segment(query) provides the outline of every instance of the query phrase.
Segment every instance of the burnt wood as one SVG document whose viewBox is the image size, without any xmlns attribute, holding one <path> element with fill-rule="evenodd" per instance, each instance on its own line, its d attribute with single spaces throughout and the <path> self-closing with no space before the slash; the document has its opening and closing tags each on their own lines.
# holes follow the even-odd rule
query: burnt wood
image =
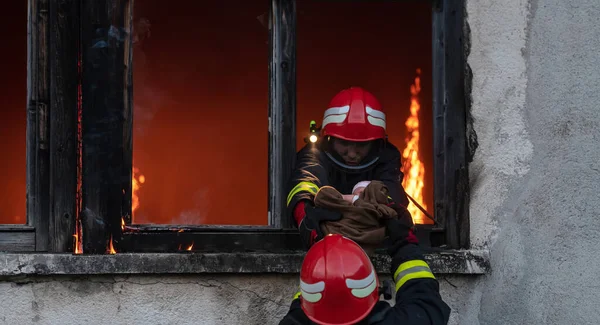
<svg viewBox="0 0 600 325">
<path fill-rule="evenodd" d="M 269 75 L 270 81 L 269 126 L 269 197 L 270 225 L 277 228 L 291 228 L 291 218 L 286 216 L 286 187 L 294 164 L 296 143 L 296 1 L 286 0 L 272 0 L 269 21 L 270 43 L 270 54 Z"/>
<path fill-rule="evenodd" d="M 27 225 L 0 225 L 0 252 L 7 251 L 7 252 L 30 251 L 35 251 L 35 228 Z"/>
<path fill-rule="evenodd" d="M 13 231 L 8 231 L 10 230 L 0 228 L 1 233 L 0 238 L 0 252 L 6 251 L 11 252 L 27 251 L 31 251 L 35 250 L 35 232 L 33 228 L 27 229 L 16 229 Z"/>
<path fill-rule="evenodd" d="M 48 0 L 29 0 L 28 9 L 28 28 L 29 34 L 28 43 L 27 90 L 26 164 L 27 212 L 27 224 L 36 228 L 35 250 L 44 251 L 48 249 L 48 231 L 49 193 L 48 189 L 49 179 L 48 113 L 49 99 L 49 74 L 47 33 L 48 35 Z"/>
<path fill-rule="evenodd" d="M 279 232 L 283 230 L 268 226 L 234 225 L 175 225 L 161 224 L 163 225 L 155 224 L 137 224 L 135 225 L 126 225 L 124 231 L 127 232 L 182 232 L 186 231 L 211 232 Z M 297 231 L 296 229 L 291 232 Z"/>
<path fill-rule="evenodd" d="M 452 248 L 464 248 L 468 243 L 468 230 L 459 229 L 469 223 L 468 208 L 468 180 L 466 122 L 465 77 L 464 10 L 464 1 L 446 0 L 441 0 L 434 3 L 433 14 L 433 67 L 434 91 L 433 105 L 434 115 L 434 180 L 435 184 L 434 195 L 435 216 L 446 229 L 446 244 Z"/>
<path fill-rule="evenodd" d="M 225 227 L 189 227 L 183 228 L 169 227 L 142 226 L 138 227 L 126 227 L 118 252 L 186 252 L 188 247 L 192 246 L 189 251 L 196 252 L 220 252 L 224 253 L 239 252 L 278 252 L 301 251 L 305 250 L 299 237 L 298 231 L 294 229 L 282 230 L 274 228 L 270 229 L 246 226 L 242 227 L 229 226 Z M 422 247 L 431 247 L 434 236 L 443 234 L 443 230 L 425 225 L 418 225 L 415 233 Z"/>
<path fill-rule="evenodd" d="M 49 250 L 53 252 L 65 252 L 73 250 L 73 235 L 75 231 L 77 179 L 77 158 L 78 142 L 77 125 L 79 73 L 78 69 L 79 17 L 79 0 L 57 0 L 50 2 L 49 8 L 50 18 L 50 96 L 51 100 L 50 111 L 50 129 L 52 133 L 50 137 L 50 188 L 51 194 L 49 232 L 50 243 Z"/>
<path fill-rule="evenodd" d="M 124 79 L 123 90 L 124 99 L 123 118 L 124 118 L 122 139 L 123 145 L 123 162 L 124 166 L 122 182 L 121 186 L 124 191 L 122 198 L 122 214 L 124 221 L 128 224 L 132 224 L 132 213 L 131 209 L 132 199 L 132 189 L 133 147 L 133 69 L 133 46 L 130 34 L 124 42 Z M 130 0 L 124 7 L 124 25 L 129 31 L 133 31 L 133 1 Z M 112 233 L 117 242 L 117 234 Z"/>
<path fill-rule="evenodd" d="M 125 16 L 130 15 L 130 0 L 90 0 L 81 2 L 81 49 L 83 74 L 82 79 L 82 203 L 83 253 L 100 254 L 105 252 L 112 234 L 116 238 L 120 232 L 121 219 L 127 212 L 123 211 L 126 193 L 131 191 L 127 188 L 131 181 L 131 164 L 125 154 L 125 134 L 130 131 L 130 126 L 124 125 L 132 122 L 126 118 L 131 115 L 129 111 L 130 95 L 130 56 L 125 57 L 125 52 L 131 37 L 126 28 L 130 26 L 130 20 Z"/>
<path fill-rule="evenodd" d="M 197 252 L 279 252 L 304 250 L 297 231 L 291 230 L 287 231 L 267 232 L 215 232 L 210 230 L 203 232 L 134 232 L 124 233 L 119 252 L 187 252 L 186 248 L 193 245 L 190 251 Z"/>
</svg>

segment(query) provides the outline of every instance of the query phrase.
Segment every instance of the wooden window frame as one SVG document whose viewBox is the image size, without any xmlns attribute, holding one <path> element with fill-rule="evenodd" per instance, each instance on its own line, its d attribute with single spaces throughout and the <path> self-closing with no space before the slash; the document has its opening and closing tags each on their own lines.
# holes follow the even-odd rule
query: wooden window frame
<svg viewBox="0 0 600 325">
<path fill-rule="evenodd" d="M 296 74 L 296 0 L 270 0 L 269 29 L 270 38 L 269 95 L 269 226 L 193 226 L 179 225 L 131 226 L 131 189 L 133 100 L 132 51 L 128 30 L 132 30 L 132 0 L 101 0 L 91 1 L 69 0 L 29 0 L 28 26 L 27 137 L 27 225 L 0 225 L 0 250 L 27 251 L 73 252 L 76 230 L 81 228 L 83 254 L 104 254 L 111 239 L 117 252 L 177 252 L 194 243 L 194 251 L 211 252 L 232 252 L 255 251 L 277 252 L 302 250 L 299 237 L 285 213 L 285 188 L 295 158 Z M 424 245 L 446 248 L 468 248 L 469 244 L 467 123 L 469 78 L 466 62 L 464 1 L 446 0 L 430 0 L 432 5 L 434 152 L 434 212 L 437 225 L 417 225 L 417 234 Z M 122 230 L 121 217 L 127 224 Z"/>
</svg>

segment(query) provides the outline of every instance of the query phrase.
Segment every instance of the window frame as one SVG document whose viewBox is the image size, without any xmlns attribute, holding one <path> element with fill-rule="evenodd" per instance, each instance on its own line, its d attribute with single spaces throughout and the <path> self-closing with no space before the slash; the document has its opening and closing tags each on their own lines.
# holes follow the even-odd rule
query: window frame
<svg viewBox="0 0 600 325">
<path fill-rule="evenodd" d="M 49 148 L 48 112 L 50 99 L 49 86 L 49 57 L 45 47 L 48 35 L 48 0 L 29 0 L 27 15 L 27 59 L 26 146 L 26 224 L 0 225 L 0 251 L 46 251 L 48 247 L 49 212 L 47 208 L 49 204 L 50 161 Z"/>
<path fill-rule="evenodd" d="M 0 250 L 20 251 L 27 250 L 58 252 L 72 252 L 77 225 L 83 231 L 84 254 L 104 254 L 111 239 L 117 252 L 177 252 L 194 242 L 194 251 L 211 252 L 233 252 L 250 251 L 275 252 L 303 250 L 299 237 L 285 213 L 286 183 L 295 159 L 296 115 L 296 1 L 270 0 L 269 23 L 270 47 L 269 72 L 269 226 L 204 226 L 164 225 L 131 227 L 132 107 L 133 98 L 132 55 L 130 38 L 108 45 L 100 62 L 106 68 L 104 73 L 91 69 L 94 53 L 81 50 L 91 48 L 92 35 L 98 27 L 116 26 L 121 36 L 132 30 L 132 0 L 99 0 L 95 2 L 34 0 L 28 0 L 27 157 L 27 225 L 0 225 Z M 437 225 L 417 225 L 417 234 L 424 246 L 429 246 L 431 242 L 442 243 L 441 248 L 469 248 L 469 203 L 467 123 L 470 85 L 470 73 L 465 61 L 468 49 L 464 1 L 444 0 L 430 0 L 432 4 L 434 151 L 434 208 Z M 103 96 L 108 100 L 94 102 L 89 99 Z M 97 123 L 99 116 L 114 123 Z M 95 141 L 99 136 L 104 136 L 106 141 Z M 121 215 L 127 224 L 122 228 Z M 95 87 L 87 87 L 93 80 Z"/>
</svg>

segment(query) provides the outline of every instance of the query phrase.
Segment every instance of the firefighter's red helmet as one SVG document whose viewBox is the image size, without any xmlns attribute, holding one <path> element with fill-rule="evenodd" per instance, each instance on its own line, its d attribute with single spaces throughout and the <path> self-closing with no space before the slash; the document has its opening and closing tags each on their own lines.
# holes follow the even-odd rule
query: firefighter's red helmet
<svg viewBox="0 0 600 325">
<path fill-rule="evenodd" d="M 351 87 L 351 88 L 343 90 L 334 96 L 324 114 L 321 132 L 323 136 L 331 136 L 347 140 L 360 142 L 386 138 L 386 120 L 385 115 L 378 100 L 369 92 L 359 87 Z"/>
<path fill-rule="evenodd" d="M 319 324 L 332 325 L 354 324 L 365 318 L 371 311 L 379 299 L 379 281 L 374 268 L 368 256 L 358 244 L 348 238 L 332 233 L 316 243 L 310 248 L 305 257 L 300 274 L 301 307 L 310 320 Z"/>
</svg>

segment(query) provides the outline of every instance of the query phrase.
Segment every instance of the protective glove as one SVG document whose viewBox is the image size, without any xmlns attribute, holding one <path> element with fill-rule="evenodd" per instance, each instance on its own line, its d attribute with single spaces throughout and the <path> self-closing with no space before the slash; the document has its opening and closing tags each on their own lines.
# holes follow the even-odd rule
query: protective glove
<svg viewBox="0 0 600 325">
<path fill-rule="evenodd" d="M 338 211 L 334 211 L 326 209 L 315 207 L 310 203 L 305 203 L 305 216 L 297 229 L 299 229 L 301 239 L 308 250 L 311 246 L 316 242 L 322 239 L 325 234 L 321 231 L 320 223 L 326 221 L 339 221 L 342 217 L 342 213 Z"/>
<path fill-rule="evenodd" d="M 412 246 L 418 245 L 418 240 L 413 232 L 414 224 L 409 211 L 404 207 L 400 205 L 393 205 L 392 208 L 398 212 L 398 218 L 385 219 L 383 222 L 385 226 L 385 233 L 386 237 L 384 241 L 384 246 L 392 259 L 398 261 L 402 259 L 409 258 L 413 254 L 404 249 L 408 244 L 416 244 Z M 393 265 L 398 263 L 392 263 Z"/>
</svg>

